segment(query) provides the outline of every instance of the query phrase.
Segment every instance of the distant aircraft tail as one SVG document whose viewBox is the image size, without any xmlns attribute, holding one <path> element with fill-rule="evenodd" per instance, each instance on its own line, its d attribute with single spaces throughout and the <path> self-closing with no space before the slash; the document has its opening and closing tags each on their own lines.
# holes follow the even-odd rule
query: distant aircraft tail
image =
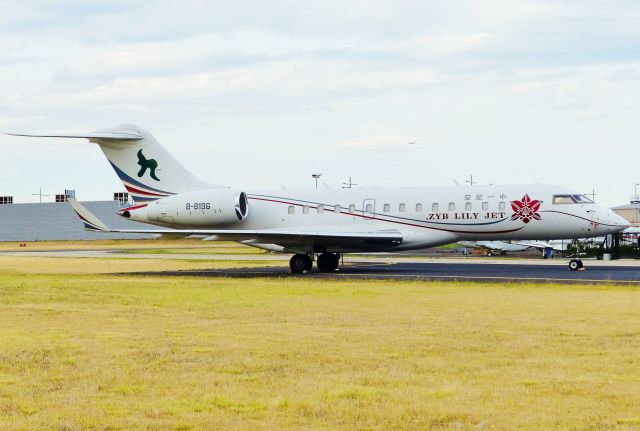
<svg viewBox="0 0 640 431">
<path fill-rule="evenodd" d="M 215 186 L 202 181 L 193 175 L 168 152 L 162 147 L 150 133 L 134 125 L 122 125 L 115 128 L 91 133 L 67 134 L 9 134 L 16 136 L 73 138 L 85 138 L 99 145 L 112 167 L 135 202 L 141 202 L 154 200 L 177 193 L 196 190 Z"/>
</svg>

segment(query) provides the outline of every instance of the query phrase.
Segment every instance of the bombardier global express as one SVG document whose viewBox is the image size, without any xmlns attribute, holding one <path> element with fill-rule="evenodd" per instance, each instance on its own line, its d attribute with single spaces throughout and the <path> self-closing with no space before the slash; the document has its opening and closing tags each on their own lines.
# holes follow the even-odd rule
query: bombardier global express
<svg viewBox="0 0 640 431">
<path fill-rule="evenodd" d="M 596 205 L 584 195 L 560 186 L 534 184 L 457 187 L 356 188 L 335 190 L 279 191 L 252 191 L 210 184 L 195 177 L 162 147 L 149 132 L 132 125 L 122 125 L 115 128 L 92 133 L 70 134 L 11 134 L 17 136 L 69 138 L 85 138 L 99 146 L 135 203 L 121 209 L 118 214 L 134 221 L 160 226 L 166 229 L 111 229 L 71 197 L 69 201 L 87 229 L 110 232 L 203 235 L 210 240 L 228 240 L 267 250 L 293 254 L 289 264 L 293 274 L 311 270 L 314 260 L 320 272 L 337 270 L 341 254 L 355 252 L 387 252 L 422 249 L 459 241 L 524 240 L 544 240 L 552 238 L 584 238 L 616 233 L 628 227 L 628 222 L 607 208 Z M 580 269 L 583 263 L 574 258 L 569 264 L 570 269 Z"/>
</svg>

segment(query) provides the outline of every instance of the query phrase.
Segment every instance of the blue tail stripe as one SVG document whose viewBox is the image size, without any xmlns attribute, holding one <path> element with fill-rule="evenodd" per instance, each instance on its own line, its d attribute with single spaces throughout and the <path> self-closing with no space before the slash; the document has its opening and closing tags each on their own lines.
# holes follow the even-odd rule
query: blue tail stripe
<svg viewBox="0 0 640 431">
<path fill-rule="evenodd" d="M 159 193 L 168 194 L 175 194 L 173 193 L 153 188 L 146 185 L 132 178 L 125 173 L 120 169 L 113 163 L 109 161 L 114 170 L 121 180 L 126 181 L 132 184 L 142 188 L 145 190 Z"/>
<path fill-rule="evenodd" d="M 160 197 L 145 197 L 133 194 L 131 194 L 132 197 L 135 202 L 145 202 L 154 201 L 158 199 L 160 199 Z"/>
</svg>

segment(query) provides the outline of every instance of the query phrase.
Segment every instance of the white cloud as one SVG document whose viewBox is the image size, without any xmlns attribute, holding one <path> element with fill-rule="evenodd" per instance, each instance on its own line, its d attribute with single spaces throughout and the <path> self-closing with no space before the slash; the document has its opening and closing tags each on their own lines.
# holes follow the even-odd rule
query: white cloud
<svg viewBox="0 0 640 431">
<path fill-rule="evenodd" d="M 410 39 L 382 44 L 376 48 L 385 51 L 394 51 L 398 50 L 411 52 L 421 55 L 427 55 L 440 56 L 461 53 L 481 49 L 486 47 L 490 44 L 492 35 L 487 32 L 480 32 L 476 33 L 444 33 L 432 35 L 426 35 Z"/>
<path fill-rule="evenodd" d="M 421 145 L 415 136 L 407 135 L 384 135 L 382 136 L 367 136 L 352 138 L 339 142 L 336 146 L 340 149 L 349 150 L 359 152 L 386 150 L 412 150 Z"/>
<path fill-rule="evenodd" d="M 448 2 L 400 0 L 396 2 L 378 0 L 349 2 L 330 0 L 320 3 L 281 1 L 208 2 L 203 0 L 122 2 L 84 2 L 73 0 L 58 4 L 7 2 L 0 24 L 0 127 L 37 130 L 73 128 L 91 130 L 132 121 L 164 136 L 164 142 L 201 173 L 210 171 L 210 160 L 243 160 L 243 185 L 289 184 L 307 176 L 311 167 L 341 180 L 352 174 L 362 184 L 448 183 L 454 169 L 495 183 L 527 180 L 565 183 L 610 190 L 612 204 L 625 198 L 615 190 L 638 180 L 614 167 L 620 154 L 634 154 L 640 92 L 640 56 L 637 49 L 639 4 L 540 0 L 514 1 L 503 0 Z M 43 184 L 60 173 L 55 168 L 75 160 L 66 146 L 61 152 L 50 151 L 51 163 L 42 162 L 42 171 L 29 174 Z M 81 178 L 88 195 L 113 191 L 113 176 Z M 9 145 L 2 153 L 16 164 L 27 163 L 36 144 Z M 99 155 L 86 151 L 84 162 L 89 173 L 108 167 Z M 238 167 L 218 161 L 215 175 L 233 183 Z M 524 180 L 513 159 L 526 159 L 531 168 Z M 590 173 L 579 179 L 569 167 L 575 162 Z M 373 167 L 383 164 L 390 167 L 382 174 L 372 175 Z M 268 182 L 260 175 L 265 166 L 271 166 Z"/>
<path fill-rule="evenodd" d="M 614 115 L 622 109 L 636 111 L 640 110 L 633 101 L 640 92 L 640 61 L 609 64 L 581 66 L 566 68 L 557 68 L 541 70 L 522 70 L 517 72 L 510 87 L 512 94 L 538 115 L 551 119 L 566 121 L 568 115 L 577 120 L 610 115 Z"/>
<path fill-rule="evenodd" d="M 335 98 L 363 91 L 400 91 L 423 88 L 434 82 L 435 76 L 431 70 L 418 68 L 402 70 L 398 69 L 378 70 L 358 68 L 344 62 L 302 60 L 271 62 L 219 71 L 169 76 L 131 78 L 117 78 L 104 84 L 85 90 L 68 90 L 63 93 L 56 92 L 28 97 L 13 95 L 5 100 L 11 106 L 22 106 L 34 103 L 36 98 L 39 102 L 49 106 L 80 105 L 111 103 L 153 104 L 162 101 L 175 101 L 200 100 L 204 97 L 212 97 L 216 95 L 237 93 L 242 94 L 253 91 L 265 94 L 277 90 L 277 97 L 296 97 L 303 93 L 314 98 L 326 99 L 326 92 L 331 92 Z M 272 103 L 268 95 L 262 95 L 255 103 Z"/>
</svg>

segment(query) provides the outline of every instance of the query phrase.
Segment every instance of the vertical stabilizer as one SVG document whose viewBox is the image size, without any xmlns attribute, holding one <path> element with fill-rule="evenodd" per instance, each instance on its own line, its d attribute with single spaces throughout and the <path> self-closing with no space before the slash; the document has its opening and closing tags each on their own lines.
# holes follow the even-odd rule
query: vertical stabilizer
<svg viewBox="0 0 640 431">
<path fill-rule="evenodd" d="M 140 135 L 140 139 L 123 141 L 115 139 L 88 138 L 92 141 L 98 143 L 106 157 L 132 198 L 137 202 L 148 201 L 178 193 L 211 187 L 213 186 L 200 180 L 192 174 L 166 150 L 158 143 L 151 133 L 132 125 L 123 125 L 113 129 L 101 131 L 96 133 L 126 133 Z"/>
<path fill-rule="evenodd" d="M 154 200 L 170 195 L 212 187 L 218 187 L 202 181 L 189 172 L 168 152 L 162 147 L 150 133 L 134 125 L 122 125 L 114 128 L 97 132 L 64 134 L 56 133 L 27 134 L 21 133 L 6 133 L 15 136 L 69 138 L 84 138 L 99 145 L 111 165 L 134 201 L 139 202 Z"/>
</svg>

